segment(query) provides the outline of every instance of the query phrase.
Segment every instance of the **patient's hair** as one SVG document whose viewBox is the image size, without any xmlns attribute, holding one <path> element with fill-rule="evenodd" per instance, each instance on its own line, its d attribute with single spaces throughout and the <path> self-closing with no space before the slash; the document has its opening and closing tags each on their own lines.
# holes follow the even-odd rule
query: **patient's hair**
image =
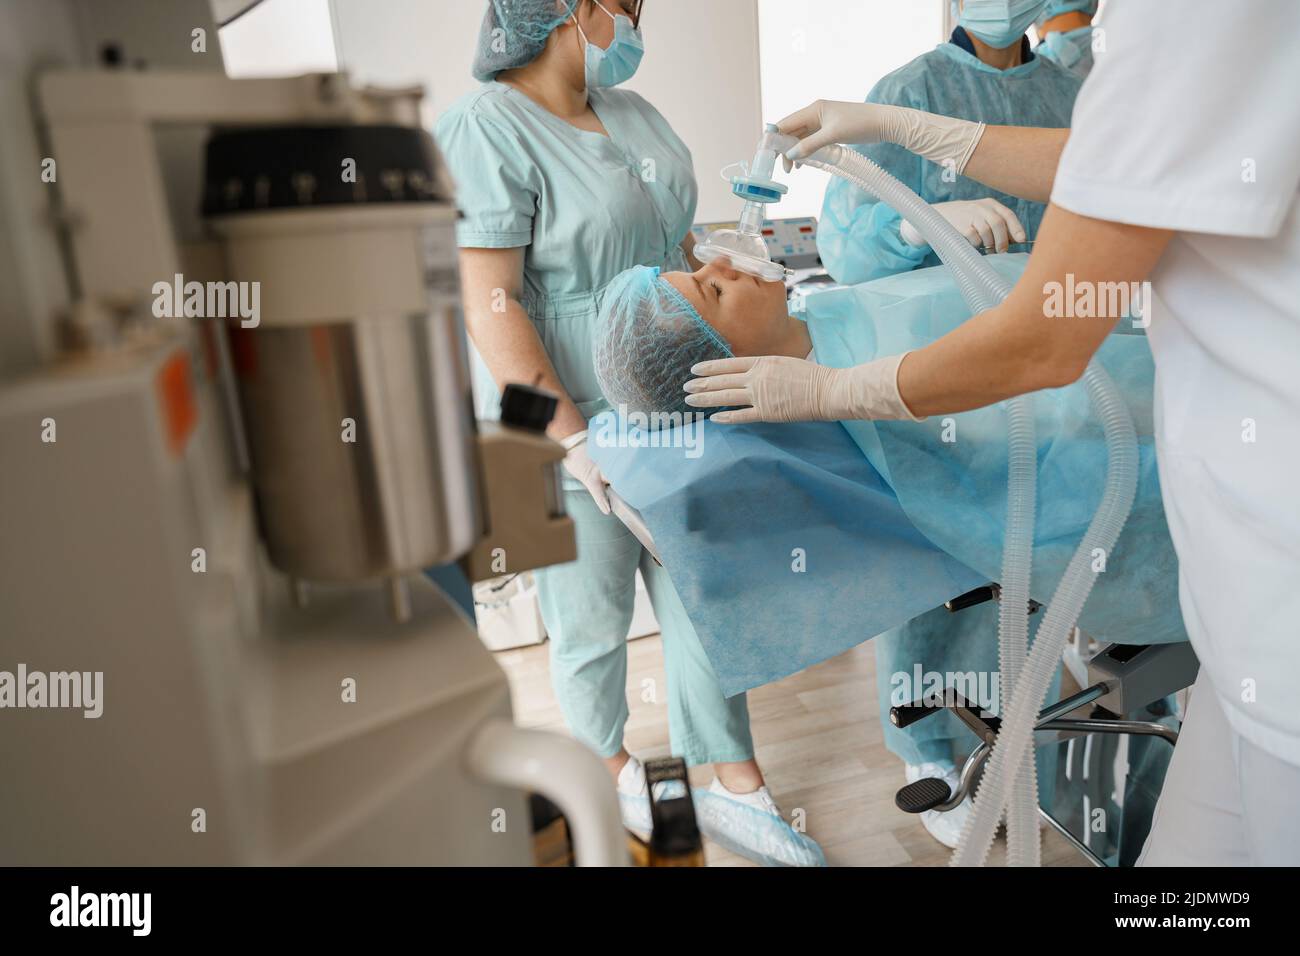
<svg viewBox="0 0 1300 956">
<path fill-rule="evenodd" d="M 695 363 L 732 356 L 729 346 L 679 291 L 663 279 L 658 268 L 638 266 L 620 273 L 604 290 L 593 336 L 593 350 L 596 374 L 602 392 L 611 405 L 649 416 L 697 411 L 686 404 L 683 386 Z"/>
</svg>

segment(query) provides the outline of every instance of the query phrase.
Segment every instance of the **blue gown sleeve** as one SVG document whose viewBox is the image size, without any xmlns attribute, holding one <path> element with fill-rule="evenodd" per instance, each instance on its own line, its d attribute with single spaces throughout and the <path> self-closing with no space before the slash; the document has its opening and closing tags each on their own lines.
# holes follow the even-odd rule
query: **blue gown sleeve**
<svg viewBox="0 0 1300 956">
<path fill-rule="evenodd" d="M 836 282 L 854 284 L 916 269 L 922 265 L 930 251 L 928 246 L 913 246 L 903 241 L 900 235 L 901 216 L 889 206 L 842 179 L 835 177 L 828 183 L 817 233 L 817 248 L 823 264 Z M 878 144 L 855 148 L 916 192 L 921 193 L 924 160 L 894 144 Z M 885 103 L 929 111 L 924 97 L 907 96 L 886 78 L 873 88 L 866 101 L 870 103 Z"/>
<path fill-rule="evenodd" d="M 457 222 L 457 242 L 461 248 L 512 248 L 530 245 L 533 237 L 533 220 L 541 189 L 537 174 L 515 132 L 500 122 L 471 108 L 453 109 L 441 117 L 435 126 L 435 138 L 455 182 L 457 203 L 462 218 Z"/>
</svg>

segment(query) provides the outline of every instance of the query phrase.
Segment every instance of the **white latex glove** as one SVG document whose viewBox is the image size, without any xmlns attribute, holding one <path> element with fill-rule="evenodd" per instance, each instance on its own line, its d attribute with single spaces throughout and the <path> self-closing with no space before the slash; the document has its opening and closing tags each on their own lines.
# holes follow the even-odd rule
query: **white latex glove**
<svg viewBox="0 0 1300 956">
<path fill-rule="evenodd" d="M 694 407 L 750 406 L 714 414 L 710 420 L 723 423 L 776 422 L 865 419 L 904 419 L 918 421 L 905 406 L 897 387 L 897 372 L 906 352 L 847 369 L 830 368 L 806 360 L 783 356 L 739 357 L 697 363 L 691 371 L 699 377 L 686 382 L 687 403 Z"/>
<path fill-rule="evenodd" d="M 780 132 L 801 139 L 785 156 L 787 172 L 792 161 L 800 161 L 828 144 L 868 145 L 876 143 L 893 143 L 940 165 L 950 162 L 956 173 L 961 174 L 985 130 L 985 124 L 962 120 L 907 108 L 880 104 L 818 100 L 777 123 Z"/>
<path fill-rule="evenodd" d="M 1010 242 L 1022 243 L 1026 241 L 1027 235 L 1017 215 L 1009 208 L 990 197 L 972 201 L 952 201 L 933 204 L 932 208 L 950 222 L 973 246 L 1005 252 Z M 903 220 L 900 227 L 900 234 L 903 241 L 913 246 L 927 246 L 927 242 L 910 222 Z"/>
<path fill-rule="evenodd" d="M 611 509 L 606 490 L 608 483 L 597 465 L 589 457 L 586 444 L 588 432 L 584 430 L 568 436 L 561 440 L 561 444 L 566 448 L 567 453 L 563 462 L 564 468 L 588 490 L 601 513 L 606 515 L 610 514 Z"/>
</svg>

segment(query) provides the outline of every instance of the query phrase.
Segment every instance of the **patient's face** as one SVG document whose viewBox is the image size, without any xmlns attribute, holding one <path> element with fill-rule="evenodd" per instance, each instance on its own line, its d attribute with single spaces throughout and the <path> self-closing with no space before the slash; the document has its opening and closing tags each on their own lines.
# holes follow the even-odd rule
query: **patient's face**
<svg viewBox="0 0 1300 956">
<path fill-rule="evenodd" d="M 765 281 L 732 268 L 725 259 L 718 259 L 694 273 L 680 272 L 666 273 L 663 277 L 691 303 L 710 326 L 720 334 L 736 356 L 753 356 L 771 354 L 781 343 L 789 321 L 784 283 Z"/>
</svg>

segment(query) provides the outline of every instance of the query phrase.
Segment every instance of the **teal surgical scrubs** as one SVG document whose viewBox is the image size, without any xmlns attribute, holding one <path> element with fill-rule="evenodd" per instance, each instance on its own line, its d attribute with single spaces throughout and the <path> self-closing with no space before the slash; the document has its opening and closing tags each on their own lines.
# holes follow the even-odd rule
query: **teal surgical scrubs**
<svg viewBox="0 0 1300 956">
<path fill-rule="evenodd" d="M 577 129 L 508 85 L 493 80 L 459 100 L 438 121 L 434 135 L 455 180 L 459 208 L 458 243 L 462 248 L 525 248 L 522 302 L 566 391 L 587 419 L 609 407 L 598 389 L 592 358 L 592 333 L 604 288 L 619 272 L 638 264 L 679 271 L 688 267 L 680 246 L 692 223 L 698 195 L 689 151 L 661 115 L 638 94 L 623 89 L 591 89 L 589 102 L 609 135 Z M 600 514 L 583 485 L 565 475 L 565 504 L 576 525 L 578 560 L 538 571 L 540 605 L 551 643 L 551 672 L 554 689 L 571 732 L 602 757 L 613 756 L 621 748 L 626 719 L 626 637 L 633 611 L 636 569 L 641 568 L 663 637 L 672 750 L 692 763 L 740 761 L 754 755 L 744 695 L 725 698 L 666 572 L 650 560 L 617 518 Z M 490 417 L 497 397 L 480 361 L 475 363 L 481 416 Z"/>
</svg>

